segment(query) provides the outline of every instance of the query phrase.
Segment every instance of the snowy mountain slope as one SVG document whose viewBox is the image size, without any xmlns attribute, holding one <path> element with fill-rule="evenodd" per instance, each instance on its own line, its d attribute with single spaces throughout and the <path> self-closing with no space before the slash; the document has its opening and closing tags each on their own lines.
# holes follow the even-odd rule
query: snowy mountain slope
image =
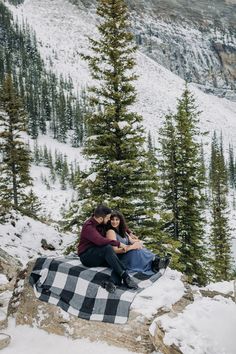
<svg viewBox="0 0 236 354">
<path fill-rule="evenodd" d="M 90 11 L 86 11 L 78 8 L 70 3 L 66 0 L 26 0 L 23 5 L 16 8 L 10 5 L 10 8 L 16 17 L 20 19 L 25 18 L 36 32 L 40 45 L 40 50 L 43 57 L 49 65 L 53 65 L 54 70 L 65 75 L 69 73 L 76 87 L 80 88 L 87 85 L 91 84 L 91 78 L 86 64 L 79 57 L 79 52 L 86 52 L 88 47 L 87 35 L 93 37 L 96 33 L 96 16 L 94 10 Z M 137 72 L 139 75 L 139 79 L 136 84 L 138 95 L 138 100 L 134 107 L 137 112 L 143 115 L 145 127 L 150 130 L 155 136 L 159 127 L 164 114 L 170 109 L 175 109 L 176 103 L 176 98 L 181 95 L 184 85 L 184 81 L 143 54 L 138 51 L 137 58 Z M 203 93 L 193 85 L 189 85 L 195 95 L 199 106 L 202 112 L 201 119 L 202 128 L 211 132 L 214 130 L 223 131 L 226 147 L 230 141 L 236 146 L 236 102 L 232 102 L 227 100 Z M 52 61 L 48 60 L 51 56 Z"/>
<path fill-rule="evenodd" d="M 41 164 L 37 166 L 32 163 L 30 172 L 33 179 L 33 190 L 41 204 L 40 215 L 48 219 L 55 221 L 61 221 L 64 210 L 68 210 L 69 204 L 76 194 L 74 190 L 68 186 L 66 189 L 62 189 L 58 178 L 52 182 L 51 179 L 50 169 Z M 89 162 L 84 159 L 80 148 L 75 148 L 67 144 L 59 142 L 48 135 L 39 135 L 37 139 L 37 144 L 42 148 L 46 146 L 51 153 L 54 162 L 56 153 L 59 153 L 66 157 L 69 165 L 71 164 L 78 167 L 82 170 L 89 166 Z M 23 135 L 32 152 L 34 150 L 35 140 L 31 138 L 26 134 Z M 48 183 L 48 187 L 43 180 L 43 179 L 47 179 Z"/>
<path fill-rule="evenodd" d="M 130 13 L 132 30 L 138 43 L 142 52 L 179 76 L 193 82 L 198 83 L 203 91 L 212 93 L 222 97 L 230 97 L 235 101 L 235 84 L 236 32 L 235 21 L 236 17 L 235 12 L 236 7 L 235 2 L 222 0 L 160 0 L 156 1 L 150 0 L 126 0 Z M 94 15 L 96 4 L 96 0 L 66 0 L 76 5 L 80 11 L 88 12 Z"/>
</svg>

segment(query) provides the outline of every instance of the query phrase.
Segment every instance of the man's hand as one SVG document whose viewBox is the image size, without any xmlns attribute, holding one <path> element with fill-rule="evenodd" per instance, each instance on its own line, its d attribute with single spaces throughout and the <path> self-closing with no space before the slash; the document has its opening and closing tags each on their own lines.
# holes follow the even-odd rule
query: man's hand
<svg viewBox="0 0 236 354">
<path fill-rule="evenodd" d="M 133 244 L 137 242 L 141 242 L 140 241 L 137 236 L 136 236 L 132 234 L 133 235 L 132 237 L 129 233 L 128 238 L 130 243 Z"/>
<path fill-rule="evenodd" d="M 132 233 L 130 233 L 129 236 L 130 236 L 132 240 L 137 241 L 139 240 L 137 236 Z"/>
</svg>

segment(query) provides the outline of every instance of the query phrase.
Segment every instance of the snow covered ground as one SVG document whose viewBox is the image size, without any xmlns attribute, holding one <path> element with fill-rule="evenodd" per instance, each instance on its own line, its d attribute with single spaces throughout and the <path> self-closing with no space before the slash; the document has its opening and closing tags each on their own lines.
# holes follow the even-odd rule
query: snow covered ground
<svg viewBox="0 0 236 354">
<path fill-rule="evenodd" d="M 2 350 L 3 354 L 62 354 L 68 353 L 71 354 L 94 354 L 92 353 L 101 354 L 128 354 L 132 352 L 124 349 L 114 347 L 107 344 L 99 341 L 95 342 L 91 342 L 87 339 L 75 340 L 53 334 L 49 334 L 42 330 L 36 328 L 32 328 L 28 326 L 15 326 L 14 320 L 11 320 L 8 329 L 4 332 L 8 334 L 12 337 L 10 345 L 6 348 Z"/>
<path fill-rule="evenodd" d="M 217 296 L 212 299 L 200 297 L 194 301 L 194 303 L 186 307 L 183 313 L 174 318 L 170 319 L 166 314 L 158 318 L 158 322 L 160 322 L 162 327 L 165 331 L 164 343 L 168 345 L 175 344 L 186 354 L 235 354 L 236 342 L 235 334 L 236 322 L 236 305 L 232 300 L 226 299 L 221 296 Z M 154 324 L 151 328 L 153 331 Z"/>
<path fill-rule="evenodd" d="M 6 224 L 0 224 L 0 247 L 12 256 L 16 258 L 24 265 L 31 259 L 44 255 L 48 256 L 53 255 L 61 255 L 68 245 L 73 244 L 76 239 L 76 235 L 69 233 L 63 234 L 58 231 L 58 226 L 49 225 L 25 216 L 23 217 L 17 214 L 14 217 L 14 221 L 10 219 Z M 47 243 L 52 245 L 55 247 L 55 251 L 44 250 L 41 246 L 41 239 L 46 239 Z"/>
<path fill-rule="evenodd" d="M 41 215 L 48 219 L 56 221 L 60 221 L 62 218 L 63 211 L 67 210 L 71 201 L 75 195 L 75 191 L 68 186 L 63 190 L 59 181 L 58 178 L 52 182 L 50 176 L 50 169 L 41 165 L 37 166 L 32 164 L 30 173 L 33 180 L 33 191 L 37 196 L 41 204 L 41 208 L 40 215 Z M 65 143 L 61 143 L 49 136 L 39 135 L 37 142 L 38 146 L 42 148 L 46 146 L 51 153 L 54 162 L 56 152 L 66 156 L 68 165 L 72 164 L 74 167 L 77 166 L 82 170 L 88 167 L 89 165 L 88 161 L 86 161 L 81 153 L 81 148 L 75 148 Z M 29 135 L 23 137 L 30 147 L 33 152 L 35 141 L 28 136 Z M 46 178 L 49 183 L 49 187 L 43 182 L 42 178 Z"/>
</svg>

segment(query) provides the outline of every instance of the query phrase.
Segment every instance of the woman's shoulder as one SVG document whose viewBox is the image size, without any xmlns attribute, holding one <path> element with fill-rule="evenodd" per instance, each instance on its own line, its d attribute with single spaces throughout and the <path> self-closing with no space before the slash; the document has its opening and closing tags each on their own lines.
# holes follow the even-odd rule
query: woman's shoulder
<svg viewBox="0 0 236 354">
<path fill-rule="evenodd" d="M 115 236 L 117 236 L 117 234 L 114 229 L 110 228 L 109 227 L 106 231 L 106 235 Z"/>
<path fill-rule="evenodd" d="M 106 232 L 112 232 L 116 233 L 116 231 L 112 228 L 108 228 L 107 227 Z"/>
</svg>

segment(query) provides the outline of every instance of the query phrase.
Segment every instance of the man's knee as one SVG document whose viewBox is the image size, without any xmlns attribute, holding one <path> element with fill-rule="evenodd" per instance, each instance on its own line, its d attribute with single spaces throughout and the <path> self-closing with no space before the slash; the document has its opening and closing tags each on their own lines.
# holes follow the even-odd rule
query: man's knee
<svg viewBox="0 0 236 354">
<path fill-rule="evenodd" d="M 109 244 L 105 246 L 104 247 L 105 253 L 107 254 L 114 253 L 113 247 Z"/>
</svg>

